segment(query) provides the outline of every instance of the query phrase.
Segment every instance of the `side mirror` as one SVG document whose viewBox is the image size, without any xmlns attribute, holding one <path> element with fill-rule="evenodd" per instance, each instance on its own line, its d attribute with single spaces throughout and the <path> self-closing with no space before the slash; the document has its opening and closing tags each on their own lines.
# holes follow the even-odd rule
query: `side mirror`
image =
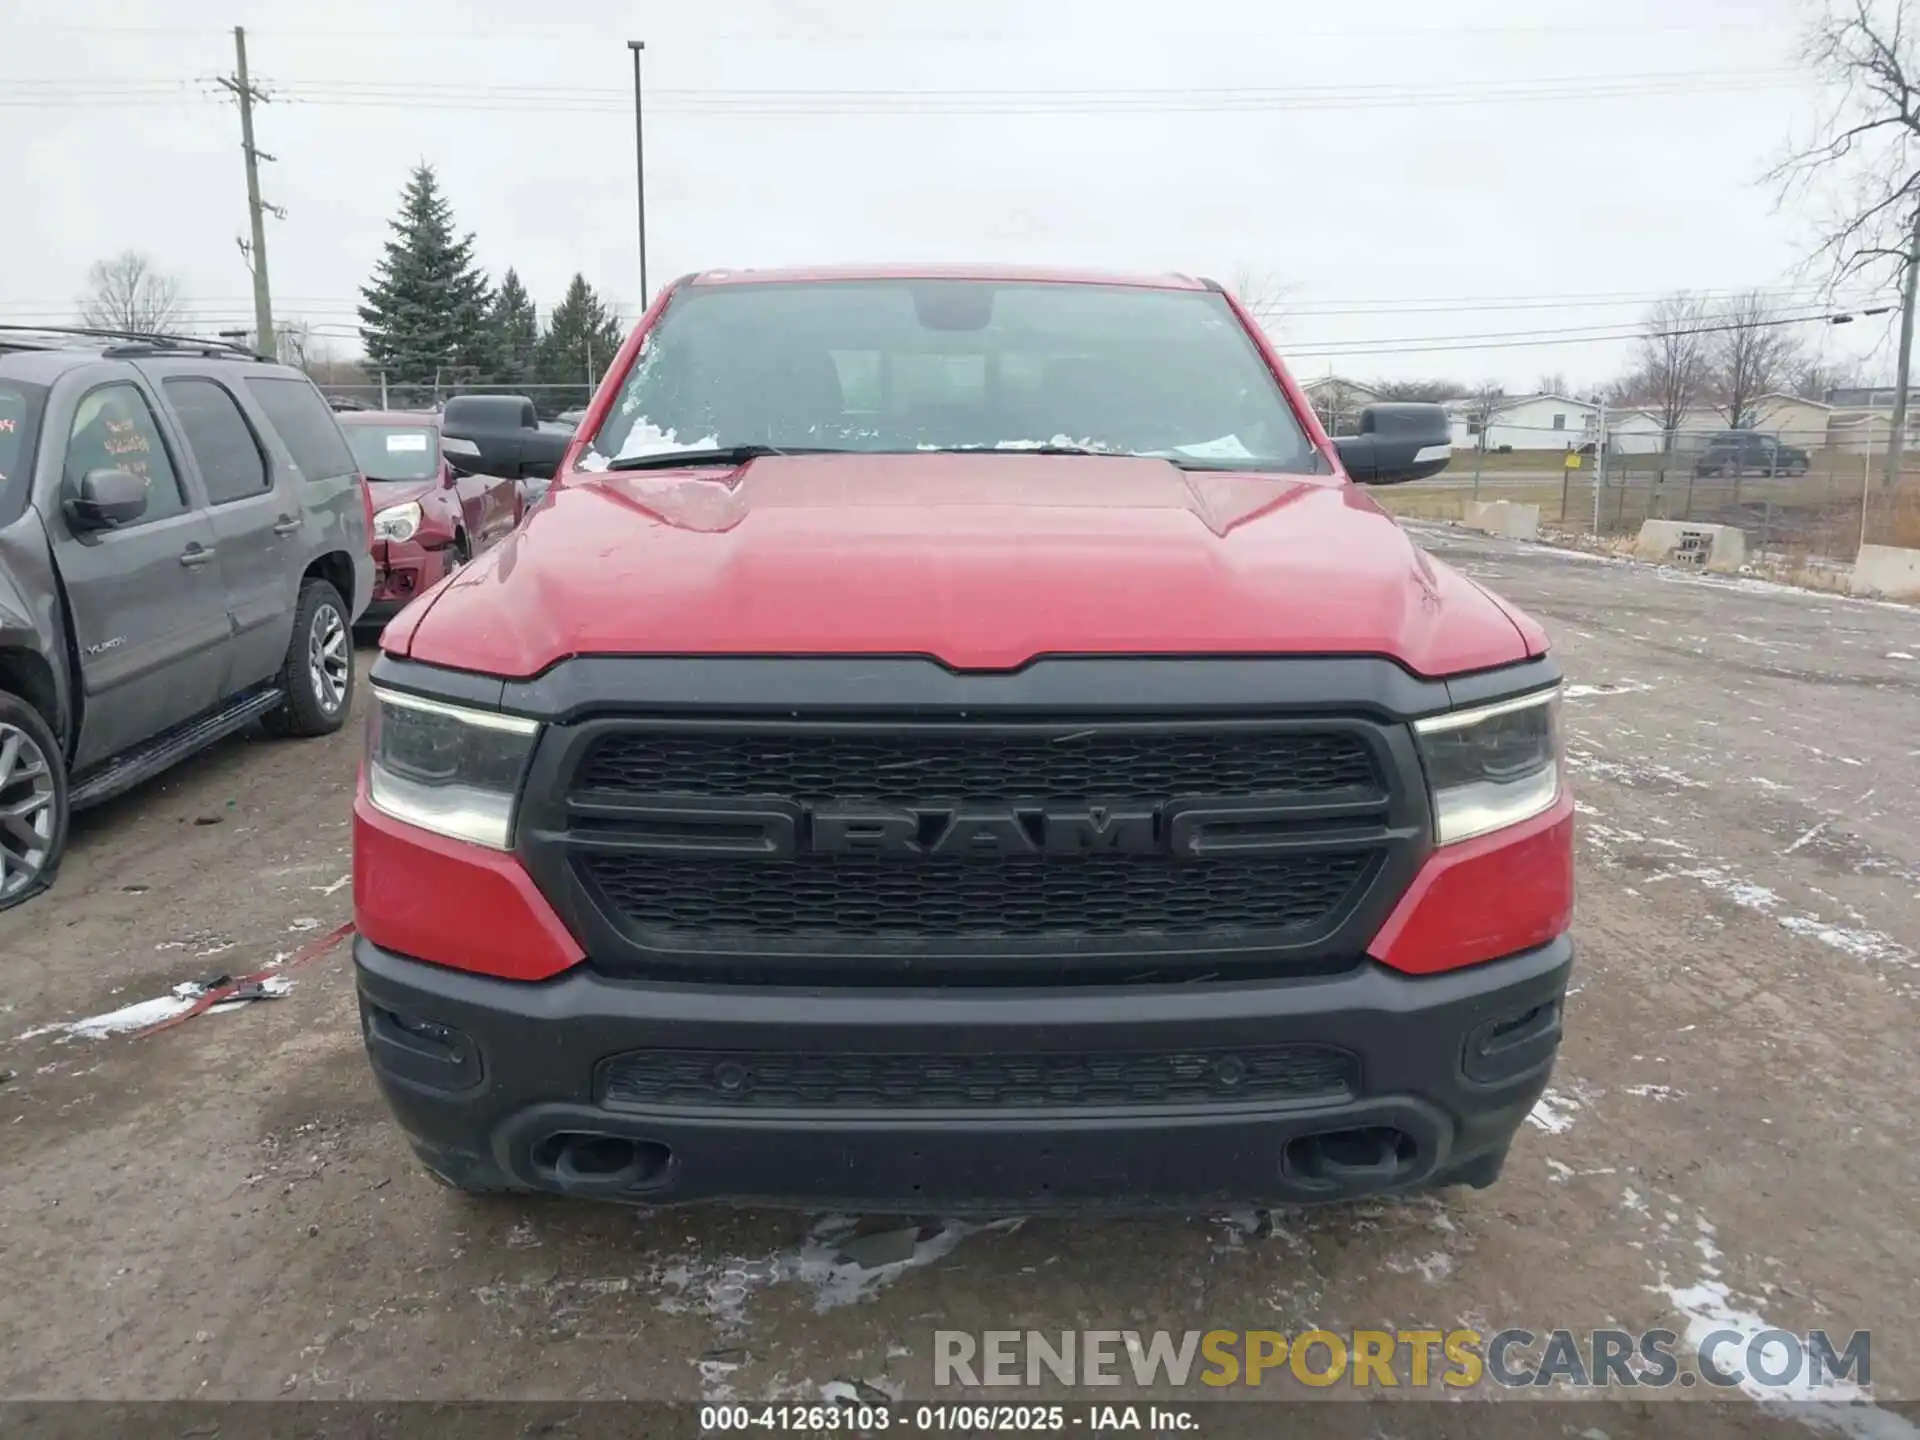
<svg viewBox="0 0 1920 1440">
<path fill-rule="evenodd" d="M 573 438 L 571 434 L 536 429 L 525 434 L 522 441 L 522 458 L 520 474 L 524 478 L 550 480 L 554 475 Z"/>
<path fill-rule="evenodd" d="M 1443 406 L 1433 404 L 1396 402 L 1367 406 L 1359 413 L 1359 434 L 1334 438 L 1335 447 L 1350 479 L 1362 484 L 1393 484 L 1427 478 L 1442 472 L 1451 460 L 1451 421 Z"/>
<path fill-rule="evenodd" d="M 572 440 L 570 435 L 540 428 L 532 401 L 522 396 L 457 396 L 447 401 L 441 419 L 442 445 L 451 465 L 465 473 L 487 475 L 510 479 L 551 478 Z"/>
<path fill-rule="evenodd" d="M 124 469 L 103 468 L 88 471 L 69 487 L 65 508 L 70 522 L 76 530 L 91 531 L 111 529 L 138 519 L 147 509 L 148 481 Z"/>
<path fill-rule="evenodd" d="M 484 458 L 480 447 L 471 440 L 443 434 L 441 438 L 441 453 L 452 476 L 474 475 L 486 473 L 482 468 Z"/>
</svg>

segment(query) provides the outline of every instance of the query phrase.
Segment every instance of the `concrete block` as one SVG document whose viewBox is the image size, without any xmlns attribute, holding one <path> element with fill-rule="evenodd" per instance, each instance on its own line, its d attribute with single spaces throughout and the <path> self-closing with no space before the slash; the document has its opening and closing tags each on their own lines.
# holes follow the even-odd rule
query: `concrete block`
<svg viewBox="0 0 1920 1440">
<path fill-rule="evenodd" d="M 1466 526 L 1493 535 L 1524 540 L 1537 540 L 1539 525 L 1539 506 L 1500 501 L 1468 502 L 1465 522 Z"/>
<path fill-rule="evenodd" d="M 1719 572 L 1735 572 L 1745 564 L 1745 535 L 1738 527 L 1663 520 L 1647 520 L 1643 524 L 1634 548 L 1638 558 L 1682 564 Z"/>
<path fill-rule="evenodd" d="M 1920 549 L 1865 544 L 1860 549 L 1850 580 L 1851 592 L 1857 595 L 1877 595 L 1899 600 L 1920 600 Z"/>
</svg>

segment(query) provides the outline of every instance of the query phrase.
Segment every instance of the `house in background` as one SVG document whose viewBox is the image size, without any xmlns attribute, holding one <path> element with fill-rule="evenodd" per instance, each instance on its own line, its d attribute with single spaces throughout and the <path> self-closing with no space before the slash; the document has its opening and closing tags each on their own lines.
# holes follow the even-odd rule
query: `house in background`
<svg viewBox="0 0 1920 1440">
<path fill-rule="evenodd" d="M 1834 413 L 1832 406 L 1783 393 L 1769 393 L 1754 401 L 1747 428 L 1776 436 L 1783 443 L 1811 451 L 1828 448 L 1830 424 Z M 1661 454 L 1668 449 L 1662 415 L 1654 409 L 1643 406 L 1607 410 L 1607 425 L 1611 454 Z M 1705 449 L 1711 438 L 1732 428 L 1725 408 L 1699 402 L 1681 413 L 1672 440 L 1671 453 L 1691 456 Z"/>
<path fill-rule="evenodd" d="M 1361 409 L 1380 400 L 1380 392 L 1373 386 L 1330 374 L 1301 382 L 1302 388 L 1329 435 L 1352 431 Z"/>
<path fill-rule="evenodd" d="M 1617 409 L 1610 406 L 1606 412 L 1609 453 L 1621 455 L 1647 455 L 1661 453 L 1666 442 L 1661 417 L 1645 409 Z"/>
<path fill-rule="evenodd" d="M 1828 448 L 1831 442 L 1829 435 L 1834 408 L 1831 404 L 1777 392 L 1763 395 L 1754 403 L 1751 428 L 1775 435 L 1781 443 L 1810 451 Z"/>
<path fill-rule="evenodd" d="M 1499 398 L 1482 434 L 1479 401 L 1472 399 L 1449 402 L 1453 443 L 1457 450 L 1566 452 L 1569 448 L 1578 449 L 1594 441 L 1598 432 L 1598 405 L 1564 396 L 1544 394 Z"/>
<path fill-rule="evenodd" d="M 1892 412 L 1897 391 L 1894 387 L 1862 388 L 1832 388 L 1825 393 L 1830 408 L 1827 447 L 1842 453 L 1855 454 L 1885 453 L 1892 431 Z M 1909 392 L 1904 446 L 1913 446 L 1920 441 L 1920 389 Z"/>
</svg>

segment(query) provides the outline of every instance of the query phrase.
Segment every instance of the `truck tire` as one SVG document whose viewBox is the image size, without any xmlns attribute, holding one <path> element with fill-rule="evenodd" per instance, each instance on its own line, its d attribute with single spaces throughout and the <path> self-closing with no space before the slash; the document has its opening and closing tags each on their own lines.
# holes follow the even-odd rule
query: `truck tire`
<svg viewBox="0 0 1920 1440">
<path fill-rule="evenodd" d="M 335 587 L 321 578 L 305 580 L 300 591 L 289 649 L 277 682 L 285 695 L 280 705 L 263 718 L 268 732 L 285 737 L 317 737 L 340 730 L 351 708 L 354 680 L 354 650 L 346 607 Z"/>
<path fill-rule="evenodd" d="M 42 716 L 22 698 L 0 690 L 0 910 L 6 910 L 43 892 L 52 882 L 67 839 L 69 819 L 68 777 L 61 749 Z"/>
</svg>

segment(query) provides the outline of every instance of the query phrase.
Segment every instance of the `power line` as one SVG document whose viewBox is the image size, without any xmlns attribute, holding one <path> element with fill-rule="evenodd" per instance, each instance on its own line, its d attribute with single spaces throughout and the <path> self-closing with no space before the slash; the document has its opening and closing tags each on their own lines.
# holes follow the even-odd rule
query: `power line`
<svg viewBox="0 0 1920 1440">
<path fill-rule="evenodd" d="M 1692 34 L 1725 33 L 1751 30 L 1750 20 L 1701 23 L 1615 23 L 1383 26 L 1372 22 L 1350 26 L 1289 23 L 1285 34 L 1289 45 L 1301 39 L 1387 36 L 1504 35 Z M 1024 32 L 973 29 L 821 31 L 753 29 L 698 30 L 699 41 L 716 40 L 845 44 L 854 40 L 887 43 L 970 40 L 992 43 L 1027 38 Z M 497 43 L 499 30 L 537 34 L 599 33 L 589 22 L 513 22 L 482 34 L 464 34 L 441 29 L 386 28 L 354 31 L 368 39 L 417 39 L 443 45 L 452 42 Z M 224 31 L 211 27 L 36 23 L 35 34 L 93 34 L 209 38 Z M 269 27 L 253 32 L 271 38 L 341 37 L 344 27 Z M 1130 31 L 1136 39 L 1169 41 L 1197 36 L 1192 25 L 1159 30 Z M 1221 33 L 1216 27 L 1199 36 L 1208 44 L 1216 43 Z"/>
<path fill-rule="evenodd" d="M 963 89 L 661 90 L 660 110 L 686 114 L 764 116 L 909 114 L 956 115 L 1236 113 L 1397 108 L 1412 105 L 1460 105 L 1592 100 L 1733 92 L 1782 86 L 1798 72 L 1788 71 L 1654 72 L 1637 76 L 1568 77 L 1428 86 L 1235 87 L 1116 90 Z M 483 89 L 448 84 L 334 81 L 282 83 L 271 91 L 272 98 L 301 105 L 425 110 L 593 113 L 624 109 L 628 100 L 616 90 L 491 87 Z M 194 98 L 191 82 L 128 78 L 120 81 L 0 83 L 7 93 L 0 105 L 156 105 Z"/>
<path fill-rule="evenodd" d="M 1512 332 L 1512 338 L 1459 343 L 1463 337 L 1434 337 L 1433 342 L 1380 342 L 1377 346 L 1364 342 L 1320 342 L 1279 345 L 1282 354 L 1289 359 L 1476 351 L 1621 341 L 1725 333 L 1749 329 L 1820 323 L 1845 324 L 1856 319 L 1892 313 L 1898 304 L 1890 303 L 1863 310 L 1732 321 L 1657 333 L 1643 327 L 1607 334 L 1568 332 Z"/>
</svg>

